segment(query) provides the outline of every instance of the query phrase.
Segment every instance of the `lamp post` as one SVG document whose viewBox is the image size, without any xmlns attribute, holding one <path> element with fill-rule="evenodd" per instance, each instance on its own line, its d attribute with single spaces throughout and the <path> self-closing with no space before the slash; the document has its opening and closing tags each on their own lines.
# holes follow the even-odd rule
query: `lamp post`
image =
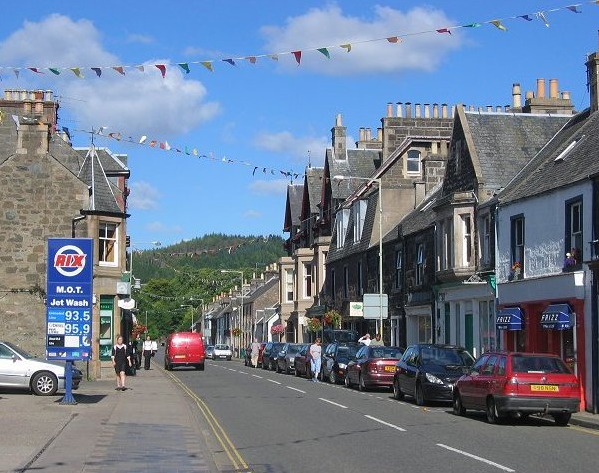
<svg viewBox="0 0 599 473">
<path fill-rule="evenodd" d="M 382 178 L 370 178 L 351 176 L 335 175 L 332 180 L 346 180 L 353 179 L 367 181 L 368 183 L 377 182 L 379 189 L 378 196 L 379 218 L 379 299 L 380 321 L 380 325 L 379 332 L 381 336 L 381 340 L 383 340 L 383 255 L 383 233 L 382 231 L 383 227 L 382 222 L 383 218 L 382 197 Z"/>
<path fill-rule="evenodd" d="M 227 270 L 223 269 L 220 273 L 228 273 L 239 274 L 241 278 L 240 295 L 240 308 L 238 313 L 240 320 L 240 324 L 243 317 L 244 313 L 243 315 L 244 310 L 243 306 L 244 298 L 243 291 L 244 275 L 243 271 L 233 270 Z M 252 328 L 252 334 L 255 330 L 255 328 Z M 233 337 L 232 340 L 234 340 Z"/>
</svg>

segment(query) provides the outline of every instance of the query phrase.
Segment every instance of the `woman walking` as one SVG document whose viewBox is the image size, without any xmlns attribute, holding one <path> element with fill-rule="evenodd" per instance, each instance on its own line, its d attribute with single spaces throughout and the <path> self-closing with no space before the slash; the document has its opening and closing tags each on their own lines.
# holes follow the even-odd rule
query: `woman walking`
<svg viewBox="0 0 599 473">
<path fill-rule="evenodd" d="M 123 342 L 123 337 L 119 335 L 117 338 L 117 343 L 113 347 L 111 356 L 116 375 L 117 390 L 125 391 L 127 389 L 125 386 L 126 372 L 127 366 L 131 366 L 131 359 L 126 346 Z"/>
</svg>

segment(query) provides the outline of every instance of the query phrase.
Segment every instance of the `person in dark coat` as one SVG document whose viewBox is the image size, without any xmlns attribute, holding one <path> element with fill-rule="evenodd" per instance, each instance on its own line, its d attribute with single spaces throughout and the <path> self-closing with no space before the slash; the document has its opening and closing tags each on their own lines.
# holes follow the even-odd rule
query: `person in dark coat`
<svg viewBox="0 0 599 473">
<path fill-rule="evenodd" d="M 131 366 L 131 358 L 127 347 L 123 342 L 123 337 L 119 335 L 117 337 L 117 342 L 113 347 L 111 356 L 116 375 L 117 390 L 125 391 L 127 388 L 125 387 L 126 373 L 127 366 Z"/>
</svg>

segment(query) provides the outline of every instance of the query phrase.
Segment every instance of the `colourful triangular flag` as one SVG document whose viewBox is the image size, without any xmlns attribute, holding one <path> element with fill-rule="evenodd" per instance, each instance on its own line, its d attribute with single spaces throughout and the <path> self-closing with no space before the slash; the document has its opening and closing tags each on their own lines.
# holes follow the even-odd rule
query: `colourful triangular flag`
<svg viewBox="0 0 599 473">
<path fill-rule="evenodd" d="M 60 74 L 60 70 L 57 68 L 48 68 L 49 71 L 56 75 L 59 75 Z"/>
<path fill-rule="evenodd" d="M 236 64 L 234 60 L 230 58 L 228 59 L 224 59 L 221 61 L 229 63 L 230 65 L 235 66 Z"/>
<path fill-rule="evenodd" d="M 155 64 L 155 67 L 158 68 L 161 73 L 163 79 L 164 77 L 165 79 L 166 71 L 166 66 L 163 64 Z"/>
<path fill-rule="evenodd" d="M 145 70 L 143 65 L 139 65 L 134 67 L 141 72 L 145 72 L 143 71 Z"/>
<path fill-rule="evenodd" d="M 566 10 L 567 9 L 575 13 L 583 13 L 579 10 L 578 9 L 578 5 L 569 5 L 571 6 L 566 6 Z"/>
<path fill-rule="evenodd" d="M 139 144 L 145 144 L 146 140 L 147 140 L 147 136 L 145 135 L 141 137 L 139 141 Z"/>
<path fill-rule="evenodd" d="M 351 52 L 352 46 L 351 44 L 341 44 L 340 47 L 346 49 L 349 54 L 350 50 Z"/>
<path fill-rule="evenodd" d="M 156 140 L 152 140 L 149 145 L 151 147 L 155 147 L 157 143 L 157 141 Z"/>
<path fill-rule="evenodd" d="M 189 153 L 187 146 L 185 146 L 185 151 L 184 149 L 185 154 L 190 155 L 190 151 Z"/>
<path fill-rule="evenodd" d="M 125 74 L 123 66 L 115 66 L 111 68 L 115 69 L 114 70 L 122 75 L 126 75 Z"/>
<path fill-rule="evenodd" d="M 507 28 L 499 21 L 501 20 L 493 20 L 489 22 L 499 29 L 503 31 L 507 31 Z"/>
<path fill-rule="evenodd" d="M 388 37 L 386 38 L 389 43 L 397 43 L 399 42 L 399 38 L 396 36 L 392 36 L 394 37 Z"/>
<path fill-rule="evenodd" d="M 172 150 L 171 149 L 171 147 L 167 141 L 164 142 L 165 148 L 168 151 Z"/>
<path fill-rule="evenodd" d="M 294 55 L 295 59 L 298 64 L 298 66 L 300 65 L 301 61 L 302 52 L 300 51 L 293 51 L 292 54 Z"/>
<path fill-rule="evenodd" d="M 188 74 L 190 73 L 190 69 L 188 63 L 178 63 L 179 66 Z"/>
<path fill-rule="evenodd" d="M 213 72 L 213 66 L 211 61 L 205 61 L 200 63 L 205 67 L 211 72 Z"/>
<path fill-rule="evenodd" d="M 451 35 L 452 34 L 450 29 L 448 28 L 443 28 L 435 30 L 439 33 L 447 33 Z"/>
<path fill-rule="evenodd" d="M 28 67 L 29 70 L 35 73 L 39 74 L 43 74 L 42 70 L 41 72 L 37 67 Z"/>
<path fill-rule="evenodd" d="M 76 77 L 81 78 L 83 78 L 84 77 L 80 70 L 80 68 L 76 67 L 74 68 L 70 68 L 70 70 L 74 73 Z"/>
<path fill-rule="evenodd" d="M 548 23 L 546 16 L 545 18 L 544 12 L 537 12 L 536 14 L 539 19 L 543 22 L 546 27 L 550 27 L 549 21 Z"/>
<path fill-rule="evenodd" d="M 251 64 L 255 64 L 256 62 L 256 57 L 254 56 L 249 56 L 244 59 L 247 59 Z"/>
<path fill-rule="evenodd" d="M 199 155 L 198 154 L 198 152 L 196 148 L 195 148 L 192 150 L 192 154 L 195 156 Z"/>
<path fill-rule="evenodd" d="M 92 70 L 96 73 L 97 77 L 101 77 L 102 71 L 103 70 L 99 67 L 92 67 L 91 70 Z"/>
<path fill-rule="evenodd" d="M 531 22 L 529 21 L 533 21 L 533 19 L 530 15 L 526 14 L 524 15 L 519 15 L 518 18 L 521 18 L 525 20 Z"/>
<path fill-rule="evenodd" d="M 330 59 L 330 54 L 327 48 L 318 48 L 317 51 L 318 51 L 324 55 L 328 59 Z"/>
</svg>

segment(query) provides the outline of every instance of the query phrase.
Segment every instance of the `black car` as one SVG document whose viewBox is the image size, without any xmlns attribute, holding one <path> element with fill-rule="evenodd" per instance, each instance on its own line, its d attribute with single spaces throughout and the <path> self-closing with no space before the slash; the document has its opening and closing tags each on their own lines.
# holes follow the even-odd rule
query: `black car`
<svg viewBox="0 0 599 473">
<path fill-rule="evenodd" d="M 262 365 L 263 369 L 275 371 L 276 369 L 277 358 L 279 353 L 285 344 L 278 342 L 268 342 L 265 347 L 263 352 Z"/>
<path fill-rule="evenodd" d="M 283 372 L 289 374 L 295 370 L 295 356 L 298 355 L 303 346 L 302 344 L 286 343 L 283 347 L 279 354 L 277 358 L 277 372 Z"/>
<path fill-rule="evenodd" d="M 311 344 L 303 344 L 297 355 L 295 356 L 294 363 L 295 375 L 299 377 L 300 376 L 304 376 L 308 379 L 312 378 L 311 377 L 311 363 L 308 355 L 309 353 L 309 348 Z"/>
<path fill-rule="evenodd" d="M 401 399 L 406 395 L 412 396 L 415 400 L 417 405 L 423 406 L 429 401 L 452 401 L 454 385 L 461 376 L 467 372 L 474 362 L 473 357 L 464 348 L 448 345 L 418 344 L 408 347 L 397 364 L 393 382 L 393 390 L 395 399 Z"/>
<path fill-rule="evenodd" d="M 363 345 L 351 342 L 347 343 L 343 342 L 335 342 L 328 345 L 325 350 L 322 357 L 322 379 L 328 379 L 330 383 L 335 384 L 344 380 L 346 374 L 347 366 L 350 360 Z"/>
</svg>

